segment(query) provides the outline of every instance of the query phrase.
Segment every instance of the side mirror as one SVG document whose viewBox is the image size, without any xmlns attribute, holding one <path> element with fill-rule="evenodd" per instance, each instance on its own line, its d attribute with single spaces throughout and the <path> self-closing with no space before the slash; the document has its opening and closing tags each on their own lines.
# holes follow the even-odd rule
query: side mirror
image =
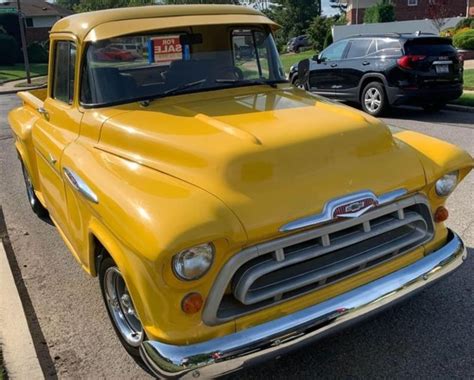
<svg viewBox="0 0 474 380">
<path fill-rule="evenodd" d="M 308 82 L 309 82 L 310 66 L 310 60 L 308 59 L 304 59 L 298 63 L 298 80 L 300 84 L 304 84 Z"/>
</svg>

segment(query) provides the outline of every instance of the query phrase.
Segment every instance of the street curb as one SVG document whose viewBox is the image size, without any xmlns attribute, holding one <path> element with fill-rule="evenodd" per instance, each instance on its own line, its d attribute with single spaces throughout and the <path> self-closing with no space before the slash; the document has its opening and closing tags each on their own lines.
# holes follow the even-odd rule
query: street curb
<svg viewBox="0 0 474 380">
<path fill-rule="evenodd" d="M 3 360 L 9 377 L 13 379 L 45 379 L 40 365 L 29 329 L 25 313 L 22 304 L 7 257 L 3 242 L 0 245 L 0 298 L 3 302 L 0 302 L 0 341 L 2 345 L 2 350 Z"/>
<path fill-rule="evenodd" d="M 474 107 L 465 106 L 452 104 L 447 104 L 445 107 L 446 110 L 461 112 L 463 112 L 474 113 Z"/>
</svg>

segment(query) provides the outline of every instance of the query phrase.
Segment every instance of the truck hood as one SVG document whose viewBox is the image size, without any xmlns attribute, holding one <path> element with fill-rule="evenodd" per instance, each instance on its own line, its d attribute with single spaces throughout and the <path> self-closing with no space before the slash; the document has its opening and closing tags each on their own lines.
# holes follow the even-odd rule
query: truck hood
<svg viewBox="0 0 474 380">
<path fill-rule="evenodd" d="M 251 242 L 276 236 L 281 226 L 297 219 L 321 212 L 329 200 L 362 190 L 369 190 L 378 195 L 398 189 L 410 191 L 421 188 L 425 183 L 424 172 L 416 153 L 412 148 L 394 139 L 386 126 L 378 120 L 353 109 L 284 85 L 277 89 L 261 86 L 183 95 L 155 101 L 147 107 L 136 106 L 106 121 L 102 127 L 98 148 L 176 177 L 208 191 L 223 201 L 241 221 Z"/>
</svg>

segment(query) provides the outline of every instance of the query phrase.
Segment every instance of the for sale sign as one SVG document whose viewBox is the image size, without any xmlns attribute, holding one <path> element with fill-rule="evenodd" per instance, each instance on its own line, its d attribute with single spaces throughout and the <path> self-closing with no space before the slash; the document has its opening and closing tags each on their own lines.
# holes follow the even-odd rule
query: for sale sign
<svg viewBox="0 0 474 380">
<path fill-rule="evenodd" d="M 183 60 L 183 48 L 180 42 L 180 35 L 168 35 L 166 36 L 160 36 L 151 38 L 149 42 L 149 60 L 160 65 L 169 65 L 172 61 L 179 60 Z"/>
</svg>

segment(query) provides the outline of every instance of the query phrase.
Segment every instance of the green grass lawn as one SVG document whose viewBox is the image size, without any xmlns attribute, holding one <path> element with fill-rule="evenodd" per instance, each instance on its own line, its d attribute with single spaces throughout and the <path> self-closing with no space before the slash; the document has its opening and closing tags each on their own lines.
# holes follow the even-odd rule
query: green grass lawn
<svg viewBox="0 0 474 380">
<path fill-rule="evenodd" d="M 474 69 L 469 69 L 464 71 L 464 89 L 469 90 L 474 90 Z"/>
<path fill-rule="evenodd" d="M 26 74 L 24 70 L 24 64 L 17 64 L 13 66 L 0 66 L 0 83 L 7 81 L 13 80 L 17 80 L 26 78 Z M 30 71 L 32 77 L 46 75 L 47 73 L 47 69 L 48 65 L 44 63 L 45 64 L 30 64 Z"/>
<path fill-rule="evenodd" d="M 288 73 L 290 68 L 294 63 L 298 63 L 300 61 L 304 59 L 313 57 L 316 53 L 312 50 L 308 50 L 297 54 L 295 53 L 289 53 L 280 55 L 280 58 L 282 62 L 285 72 L 286 73 Z"/>
<path fill-rule="evenodd" d="M 469 94 L 465 93 L 458 99 L 450 103 L 454 104 L 472 107 L 474 107 L 474 94 L 470 93 Z"/>
</svg>

